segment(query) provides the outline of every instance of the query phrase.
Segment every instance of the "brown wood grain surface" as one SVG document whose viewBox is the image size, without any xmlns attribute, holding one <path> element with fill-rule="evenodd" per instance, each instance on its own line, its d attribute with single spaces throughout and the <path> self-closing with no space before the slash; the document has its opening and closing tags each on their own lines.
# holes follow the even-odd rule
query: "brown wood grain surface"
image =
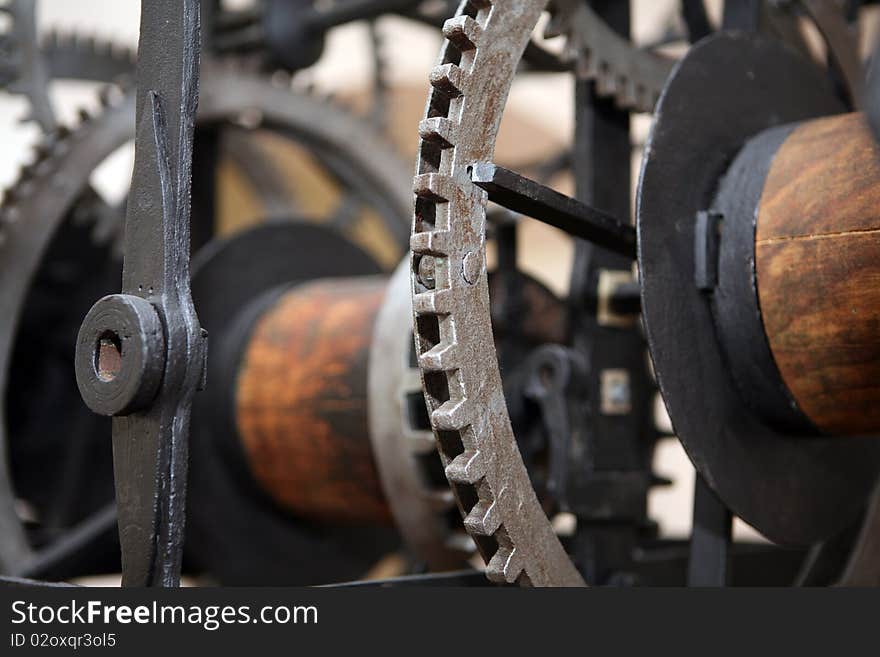
<svg viewBox="0 0 880 657">
<path fill-rule="evenodd" d="M 367 362 L 375 318 L 384 296 L 387 278 L 365 277 L 357 279 L 336 279 L 304 284 L 288 293 L 258 321 L 240 367 L 237 385 L 236 411 L 239 434 L 252 473 L 267 493 L 277 502 L 301 517 L 324 521 L 361 523 L 390 522 L 391 518 L 374 463 L 367 422 Z"/>
<path fill-rule="evenodd" d="M 777 152 L 768 175 L 760 204 L 756 235 L 756 266 L 760 305 L 769 344 L 782 377 L 803 412 L 824 432 L 843 435 L 875 433 L 880 429 L 880 158 L 861 115 L 852 114 L 812 121 L 797 128 Z"/>
</svg>

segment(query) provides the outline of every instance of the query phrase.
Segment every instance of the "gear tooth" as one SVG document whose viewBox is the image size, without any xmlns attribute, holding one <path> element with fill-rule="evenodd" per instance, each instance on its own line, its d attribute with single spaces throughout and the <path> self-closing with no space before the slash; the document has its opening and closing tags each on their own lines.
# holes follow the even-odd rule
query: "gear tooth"
<svg viewBox="0 0 880 657">
<path fill-rule="evenodd" d="M 468 400 L 464 399 L 458 400 L 447 400 L 431 413 L 431 423 L 434 428 L 441 431 L 453 431 L 461 429 L 468 424 L 469 416 L 469 405 Z"/>
<path fill-rule="evenodd" d="M 422 370 L 428 372 L 446 371 L 458 368 L 457 359 L 457 346 L 453 343 L 440 343 L 419 356 L 419 365 Z"/>
<path fill-rule="evenodd" d="M 464 92 L 466 79 L 466 75 L 462 69 L 455 64 L 449 63 L 437 66 L 430 72 L 430 83 L 434 88 L 452 98 L 460 97 Z"/>
<path fill-rule="evenodd" d="M 420 255 L 429 255 L 445 257 L 450 253 L 452 245 L 452 236 L 449 230 L 435 230 L 412 234 L 410 240 L 410 246 L 412 251 Z"/>
<path fill-rule="evenodd" d="M 415 176 L 413 184 L 413 191 L 419 197 L 441 203 L 456 199 L 466 203 L 476 202 L 480 199 L 485 197 L 485 192 L 475 185 L 471 184 L 469 180 L 462 181 L 449 175 L 437 173 L 425 173 Z"/>
<path fill-rule="evenodd" d="M 624 108 L 635 107 L 638 101 L 637 92 L 635 83 L 630 80 L 619 80 L 618 85 L 617 101 L 620 106 Z"/>
<path fill-rule="evenodd" d="M 587 49 L 582 52 L 578 58 L 578 73 L 579 75 L 588 79 L 596 79 L 600 74 L 600 63 L 590 50 Z"/>
<path fill-rule="evenodd" d="M 500 546 L 487 565 L 486 575 L 492 582 L 514 584 L 524 569 L 524 565 L 518 555 L 516 548 L 511 549 L 503 546 Z"/>
<path fill-rule="evenodd" d="M 480 500 L 467 515 L 464 519 L 464 524 L 467 530 L 473 534 L 485 536 L 491 536 L 497 531 L 501 524 L 501 515 L 498 511 L 498 506 L 494 501 L 484 500 Z"/>
<path fill-rule="evenodd" d="M 638 84 L 633 84 L 634 108 L 640 111 L 650 111 L 645 108 L 650 107 L 650 95 L 645 87 Z"/>
<path fill-rule="evenodd" d="M 416 314 L 449 314 L 451 303 L 450 291 L 446 289 L 420 293 L 413 295 L 413 309 Z"/>
<path fill-rule="evenodd" d="M 414 178 L 413 185 L 413 193 L 420 197 L 439 202 L 446 202 L 450 200 L 452 196 L 451 182 L 448 176 L 434 173 L 419 174 Z"/>
<path fill-rule="evenodd" d="M 476 485 L 485 475 L 485 463 L 479 451 L 467 450 L 456 457 L 446 466 L 445 471 L 446 476 L 449 481 L 455 484 L 459 484 Z"/>
<path fill-rule="evenodd" d="M 443 35 L 460 50 L 465 51 L 471 50 L 477 47 L 482 33 L 482 28 L 478 22 L 471 17 L 466 15 L 460 15 L 449 19 L 444 23 L 443 30 Z"/>
<path fill-rule="evenodd" d="M 459 125 L 448 118 L 442 117 L 433 117 L 422 120 L 419 125 L 419 132 L 420 136 L 423 140 L 438 144 L 442 149 L 450 148 L 456 141 L 455 134 Z"/>
<path fill-rule="evenodd" d="M 613 74 L 611 73 L 607 63 L 603 62 L 598 66 L 598 72 L 596 76 L 596 83 L 598 94 L 605 96 L 612 96 L 616 95 L 618 87 L 617 80 Z"/>
</svg>

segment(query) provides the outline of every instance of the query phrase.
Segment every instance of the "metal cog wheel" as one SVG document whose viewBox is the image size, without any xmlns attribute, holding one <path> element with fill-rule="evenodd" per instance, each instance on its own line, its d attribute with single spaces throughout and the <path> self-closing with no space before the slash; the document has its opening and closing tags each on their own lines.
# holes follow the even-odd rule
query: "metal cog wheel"
<svg viewBox="0 0 880 657">
<path fill-rule="evenodd" d="M 22 121 L 35 121 L 44 133 L 50 133 L 58 126 L 49 92 L 52 81 L 63 79 L 125 85 L 134 75 L 136 56 L 132 49 L 90 36 L 70 35 L 52 31 L 40 38 L 37 22 L 37 0 L 2 0 L 0 12 L 8 17 L 10 25 L 8 31 L 0 36 L 0 86 L 11 93 L 23 95 L 29 103 L 29 113 Z"/>
<path fill-rule="evenodd" d="M 639 49 L 608 26 L 587 3 L 577 0 L 554 0 L 549 5 L 552 17 L 544 32 L 544 37 L 566 35 L 565 59 L 572 64 L 578 76 L 596 81 L 598 95 L 614 98 L 619 108 L 651 113 L 675 61 L 645 50 Z"/>
<path fill-rule="evenodd" d="M 35 120 L 45 133 L 55 128 L 56 121 L 48 94 L 49 89 L 50 73 L 38 46 L 35 0 L 5 0 L 0 6 L 0 13 L 5 14 L 10 22 L 10 28 L 7 33 L 0 35 L 0 85 L 12 93 L 25 95 L 30 105 L 30 114 L 25 120 Z"/>
<path fill-rule="evenodd" d="M 53 237 L 68 217 L 84 216 L 93 242 L 106 244 L 119 236 L 124 211 L 109 207 L 90 190 L 90 175 L 105 158 L 135 137 L 135 96 L 110 86 L 102 96 L 104 111 L 94 118 L 83 113 L 83 121 L 74 131 L 63 127 L 44 136 L 33 163 L 23 168 L 19 182 L 5 194 L 0 211 L 0 271 L 7 272 L 0 290 L 0 304 L 9 319 L 0 329 L 0 393 L 7 395 L 14 384 L 9 377 L 13 351 L 27 294 Z M 297 94 L 264 78 L 225 66 L 206 67 L 201 82 L 199 125 L 230 125 L 239 130 L 263 128 L 325 154 L 317 159 L 335 175 L 350 176 L 352 171 L 359 171 L 357 191 L 368 202 L 376 201 L 375 208 L 387 223 L 384 232 L 400 250 L 406 242 L 409 189 L 402 168 L 395 168 L 396 155 L 364 122 L 313 97 Z M 28 541 L 15 505 L 8 454 L 10 437 L 8 422 L 0 425 L 0 487 L 5 493 L 0 501 L 0 569 L 8 574 L 42 577 L 68 556 L 64 545 L 52 544 L 35 550 Z M 102 508 L 71 530 L 81 540 L 115 526 L 115 514 Z M 377 157 L 383 164 L 375 167 Z"/>
<path fill-rule="evenodd" d="M 471 181 L 479 162 L 491 162 L 504 107 L 517 67 L 545 10 L 552 11 L 549 33 L 567 35 L 567 54 L 577 54 L 576 73 L 595 79 L 597 94 L 613 97 L 621 109 L 651 111 L 672 63 L 647 57 L 612 32 L 588 9 L 567 4 L 548 7 L 543 0 L 475 0 L 463 3 L 456 16 L 443 25 L 445 40 L 438 65 L 432 70 L 426 116 L 419 126 L 421 141 L 414 186 L 415 214 L 411 239 L 413 302 L 418 363 L 438 447 L 466 524 L 487 564 L 487 575 L 492 581 L 548 586 L 579 586 L 585 583 L 558 538 L 532 486 L 508 415 L 492 332 L 486 262 L 486 208 L 489 195 Z M 791 13 L 777 17 L 777 26 L 786 24 Z M 845 54 L 831 56 L 832 61 L 844 61 Z"/>
<path fill-rule="evenodd" d="M 0 288 L 0 306 L 8 319 L 0 330 L 0 394 L 6 395 L 11 384 L 8 379 L 16 331 L 30 283 L 38 268 L 42 255 L 63 219 L 87 186 L 90 173 L 113 149 L 129 140 L 133 129 L 134 97 L 126 97 L 121 103 L 107 106 L 100 120 L 86 121 L 74 132 L 62 129 L 52 134 L 38 151 L 35 163 L 24 169 L 20 180 L 12 192 L 6 194 L 0 212 L 0 271 L 4 271 L 4 283 Z M 0 427 L 0 459 L 0 484 L 5 492 L 0 503 L 0 527 L 4 536 L 0 564 L 4 572 L 25 573 L 41 557 L 30 548 L 15 510 L 10 465 L 6 460 L 10 450 L 8 428 L 5 421 Z"/>
<path fill-rule="evenodd" d="M 440 470 L 429 421 L 426 416 L 419 374 L 411 354 L 413 345 L 411 332 L 400 328 L 407 325 L 412 314 L 410 301 L 408 263 L 404 262 L 397 269 L 390 280 L 384 303 L 376 321 L 375 333 L 371 347 L 369 374 L 369 431 L 378 470 L 396 524 L 412 552 L 433 571 L 440 572 L 461 567 L 476 551 L 473 542 L 462 529 L 451 491 Z M 450 512 L 457 514 L 453 521 Z"/>
<path fill-rule="evenodd" d="M 583 585 L 583 580 L 553 530 L 531 484 L 510 423 L 493 340 L 486 269 L 485 193 L 471 183 L 468 166 L 491 159 L 504 104 L 520 59 L 544 10 L 544 2 L 501 2 L 466 3 L 442 28 L 446 38 L 439 65 L 430 73 L 431 91 L 426 118 L 419 126 L 422 142 L 414 190 L 417 198 L 412 239 L 413 299 L 418 359 L 432 423 L 447 476 L 465 514 L 464 523 L 487 563 L 487 575 L 493 580 L 545 586 Z"/>
<path fill-rule="evenodd" d="M 76 34 L 70 34 L 52 30 L 41 39 L 39 49 L 45 62 L 50 80 L 62 79 L 121 84 L 131 79 L 134 74 L 136 63 L 136 55 L 134 50 L 101 38 Z"/>
</svg>

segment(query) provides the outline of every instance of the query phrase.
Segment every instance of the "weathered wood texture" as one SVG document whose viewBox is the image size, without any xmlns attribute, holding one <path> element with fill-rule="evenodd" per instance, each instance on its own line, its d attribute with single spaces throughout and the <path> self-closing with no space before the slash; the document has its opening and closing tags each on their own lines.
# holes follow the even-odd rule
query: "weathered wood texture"
<svg viewBox="0 0 880 657">
<path fill-rule="evenodd" d="M 301 285 L 289 292 L 260 319 L 250 339 L 238 374 L 236 407 L 238 429 L 251 471 L 259 483 L 274 500 L 300 517 L 324 521 L 361 523 L 390 522 L 391 518 L 374 463 L 367 422 L 367 362 L 375 318 L 383 299 L 387 279 L 373 278 L 327 280 Z"/>
<path fill-rule="evenodd" d="M 760 304 L 767 338 L 782 377 L 801 409 L 818 428 L 831 434 L 848 435 L 880 433 L 880 156 L 861 114 L 851 114 L 811 121 L 797 128 L 776 153 L 760 200 L 756 236 L 756 268 Z"/>
</svg>

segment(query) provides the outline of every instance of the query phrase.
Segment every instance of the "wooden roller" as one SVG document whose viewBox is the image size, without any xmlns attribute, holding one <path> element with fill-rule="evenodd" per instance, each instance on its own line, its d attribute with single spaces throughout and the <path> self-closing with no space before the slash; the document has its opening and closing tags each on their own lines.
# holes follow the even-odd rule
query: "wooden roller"
<svg viewBox="0 0 880 657">
<path fill-rule="evenodd" d="M 880 155 L 863 116 L 855 113 L 810 121 L 797 126 L 774 154 L 758 207 L 755 246 L 755 263 L 761 315 L 773 358 L 784 382 L 803 414 L 821 431 L 836 435 L 870 434 L 880 432 Z"/>
<path fill-rule="evenodd" d="M 368 431 L 367 410 L 367 365 L 374 324 L 386 289 L 387 279 L 382 277 L 327 279 L 294 287 L 260 317 L 252 333 L 239 368 L 236 398 L 237 429 L 250 471 L 269 496 L 298 517 L 331 522 L 360 523 L 389 523 L 391 517 L 374 462 Z"/>
</svg>

